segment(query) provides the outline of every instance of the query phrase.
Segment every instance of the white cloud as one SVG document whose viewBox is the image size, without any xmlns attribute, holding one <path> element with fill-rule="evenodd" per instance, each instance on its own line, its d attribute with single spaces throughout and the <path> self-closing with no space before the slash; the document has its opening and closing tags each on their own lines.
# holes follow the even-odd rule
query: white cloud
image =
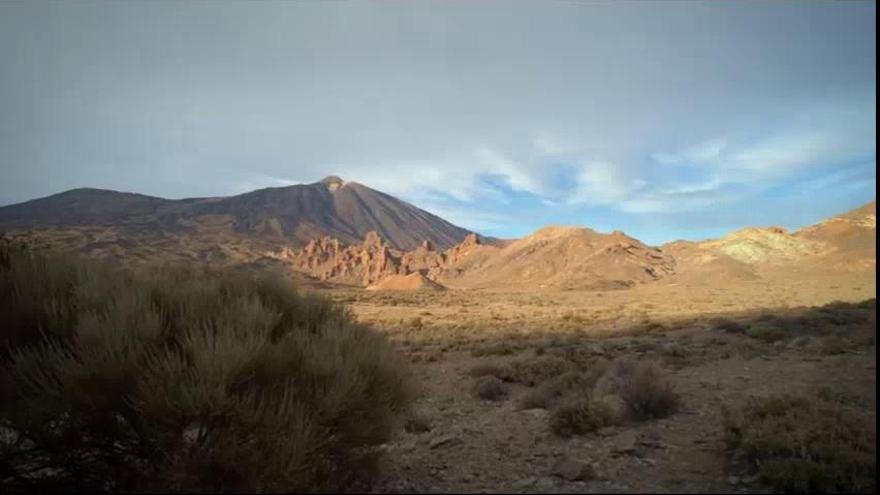
<svg viewBox="0 0 880 495">
<path fill-rule="evenodd" d="M 775 131 L 763 133 L 756 137 L 740 129 L 731 128 L 729 132 L 740 132 L 740 139 L 719 138 L 703 141 L 676 151 L 661 150 L 649 154 L 653 161 L 661 165 L 698 166 L 709 172 L 716 173 L 723 181 L 746 183 L 761 180 L 781 178 L 811 167 L 830 165 L 856 159 L 865 159 L 876 155 L 875 125 L 873 121 L 874 111 L 861 111 L 853 106 L 853 102 L 841 103 L 822 101 L 807 105 L 788 115 L 779 122 Z"/>
<path fill-rule="evenodd" d="M 535 167 L 528 164 L 514 161 L 503 155 L 496 150 L 488 147 L 483 147 L 477 150 L 478 163 L 484 174 L 498 175 L 502 177 L 512 190 L 531 193 L 537 195 L 544 195 L 547 191 L 542 182 L 541 174 L 536 173 Z"/>
<path fill-rule="evenodd" d="M 629 213 L 647 214 L 668 213 L 691 211 L 720 204 L 731 199 L 735 196 L 709 183 L 701 185 L 697 184 L 689 186 L 645 192 L 636 196 L 624 200 L 618 205 L 620 210 Z"/>
<path fill-rule="evenodd" d="M 765 177 L 784 175 L 807 167 L 845 160 L 856 156 L 861 152 L 852 147 L 845 137 L 826 132 L 806 132 L 801 134 L 783 135 L 763 140 L 720 158 L 717 163 L 720 167 L 734 171 L 743 171 Z"/>
<path fill-rule="evenodd" d="M 638 213 L 666 211 L 685 211 L 709 207 L 730 196 L 729 189 L 738 187 L 740 191 L 758 191 L 784 183 L 799 173 L 813 169 L 840 166 L 854 160 L 870 160 L 877 154 L 875 140 L 865 132 L 871 126 L 855 124 L 839 117 L 847 113 L 841 111 L 820 113 L 813 109 L 808 109 L 790 117 L 787 129 L 755 139 L 737 141 L 719 138 L 701 142 L 674 152 L 660 151 L 652 153 L 649 157 L 657 164 L 675 167 L 669 171 L 680 175 L 675 182 L 626 199 L 619 205 L 623 211 Z M 686 177 L 692 174 L 702 175 L 704 180 L 691 183 Z"/>
<path fill-rule="evenodd" d="M 568 204 L 612 204 L 624 200 L 645 187 L 648 183 L 641 179 L 632 177 L 626 169 L 616 164 L 606 161 L 592 161 L 583 165 L 576 177 L 576 188 L 567 198 Z"/>
</svg>

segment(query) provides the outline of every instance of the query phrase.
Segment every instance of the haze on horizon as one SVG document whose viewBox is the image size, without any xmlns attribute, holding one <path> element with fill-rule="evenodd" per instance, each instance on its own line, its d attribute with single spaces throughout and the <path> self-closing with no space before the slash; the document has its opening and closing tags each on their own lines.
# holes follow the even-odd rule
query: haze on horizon
<svg viewBox="0 0 880 495">
<path fill-rule="evenodd" d="M 80 187 L 98 187 L 173 198 L 235 194 L 258 188 L 316 181 L 333 174 L 400 197 L 457 224 L 494 237 L 519 237 L 548 223 L 590 226 L 601 231 L 622 230 L 649 243 L 712 237 L 746 225 L 802 226 L 868 202 L 876 196 L 876 5 L 872 2 L 401 2 L 397 1 L 279 2 L 33 1 L 0 3 L 0 206 Z"/>
</svg>

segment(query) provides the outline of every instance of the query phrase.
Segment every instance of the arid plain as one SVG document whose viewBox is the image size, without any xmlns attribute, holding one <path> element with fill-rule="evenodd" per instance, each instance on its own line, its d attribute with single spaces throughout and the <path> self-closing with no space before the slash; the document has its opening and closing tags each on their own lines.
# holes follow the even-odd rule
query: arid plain
<svg viewBox="0 0 880 495">
<path fill-rule="evenodd" d="M 395 475 L 387 483 L 398 490 L 536 492 L 772 492 L 725 443 L 724 408 L 741 406 L 750 396 L 779 397 L 791 394 L 846 407 L 865 415 L 865 442 L 873 442 L 876 396 L 875 308 L 876 286 L 874 273 L 823 273 L 782 274 L 758 280 L 707 284 L 666 282 L 620 290 L 574 291 L 527 291 L 455 290 L 425 293 L 397 291 L 331 291 L 328 295 L 347 304 L 359 319 L 381 329 L 393 338 L 410 359 L 424 390 L 416 408 L 426 431 L 408 430 L 389 446 Z M 619 424 L 585 436 L 560 437 L 551 431 L 551 411 L 527 402 L 538 388 L 572 369 L 589 371 L 621 358 L 654 363 L 662 369 L 680 396 L 681 410 L 668 418 Z M 474 396 L 474 371 L 488 366 L 506 382 L 507 391 L 499 401 L 484 400 Z M 511 367 L 538 368 L 536 382 L 505 377 Z M 796 419 L 804 429 L 822 428 L 805 417 Z"/>
</svg>

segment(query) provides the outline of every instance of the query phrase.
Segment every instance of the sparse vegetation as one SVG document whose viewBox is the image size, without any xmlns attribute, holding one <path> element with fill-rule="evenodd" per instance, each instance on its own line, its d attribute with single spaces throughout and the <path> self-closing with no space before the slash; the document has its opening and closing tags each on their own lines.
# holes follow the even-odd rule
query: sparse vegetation
<svg viewBox="0 0 880 495">
<path fill-rule="evenodd" d="M 676 412 L 679 406 L 679 397 L 669 379 L 652 363 L 645 363 L 624 359 L 617 359 L 597 386 L 607 391 L 616 393 L 623 402 L 628 415 L 634 419 L 640 419 L 663 418 Z"/>
<path fill-rule="evenodd" d="M 571 394 L 577 394 L 590 390 L 593 384 L 588 376 L 583 373 L 571 371 L 550 379 L 541 383 L 536 387 L 528 391 L 520 400 L 520 408 L 525 409 L 532 409 L 537 408 L 546 409 L 550 409 L 559 403 L 562 399 Z"/>
<path fill-rule="evenodd" d="M 534 386 L 547 380 L 561 375 L 572 369 L 571 364 L 564 359 L 554 356 L 541 356 L 529 358 L 521 358 L 510 363 L 510 373 L 506 380 L 530 386 Z"/>
<path fill-rule="evenodd" d="M 820 351 L 824 354 L 837 354 L 845 351 L 850 344 L 850 339 L 867 346 L 874 345 L 874 340 L 876 321 L 876 299 L 871 299 L 858 303 L 850 303 L 836 302 L 790 315 L 781 315 L 763 314 L 757 317 L 755 322 L 750 325 L 746 332 L 749 337 L 765 342 L 773 343 L 791 339 L 800 339 L 806 337 L 821 337 Z"/>
<path fill-rule="evenodd" d="M 375 447 L 386 441 L 411 396 L 406 373 L 382 336 L 352 322 L 348 312 L 324 299 L 299 295 L 281 282 L 254 279 L 230 273 L 177 269 L 136 276 L 82 261 L 38 253 L 3 244 L 0 248 L 0 318 L 2 330 L 0 405 L 0 484 L 9 489 L 130 491 L 315 491 L 357 487 L 369 480 L 375 468 Z"/>
<path fill-rule="evenodd" d="M 835 402 L 828 402 L 818 399 L 784 395 L 767 397 L 751 397 L 742 405 L 724 410 L 727 445 L 732 451 L 743 455 L 762 480 L 780 491 L 798 493 L 876 493 L 876 422 L 867 414 Z"/>
<path fill-rule="evenodd" d="M 474 396 L 481 399 L 493 401 L 497 401 L 505 399 L 510 394 L 509 386 L 494 376 L 483 376 L 476 379 L 474 384 L 473 391 Z"/>
<path fill-rule="evenodd" d="M 503 356 L 512 354 L 519 350 L 513 346 L 507 343 L 502 342 L 500 343 L 476 347 L 472 349 L 471 353 L 474 357 L 493 356 Z"/>
<path fill-rule="evenodd" d="M 726 318 L 715 318 L 710 322 L 713 329 L 719 331 L 737 334 L 746 332 L 747 328 L 742 324 L 736 321 Z"/>
<path fill-rule="evenodd" d="M 574 435 L 583 435 L 612 424 L 616 423 L 616 415 L 613 406 L 603 401 L 590 398 L 575 398 L 561 405 L 552 412 L 550 418 L 550 428 L 557 435 L 567 437 Z"/>
<path fill-rule="evenodd" d="M 771 343 L 786 339 L 790 335 L 789 331 L 782 327 L 778 321 L 774 319 L 767 319 L 769 320 L 759 321 L 753 324 L 746 330 L 746 334 L 750 337 L 766 342 Z"/>
</svg>

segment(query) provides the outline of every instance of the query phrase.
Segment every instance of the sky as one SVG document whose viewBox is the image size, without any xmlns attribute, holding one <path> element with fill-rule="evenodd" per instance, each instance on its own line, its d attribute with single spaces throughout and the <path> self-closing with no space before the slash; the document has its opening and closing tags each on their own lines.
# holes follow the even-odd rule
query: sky
<svg viewBox="0 0 880 495">
<path fill-rule="evenodd" d="M 46 1 L 0 2 L 0 206 L 80 187 L 97 187 L 172 198 L 232 195 L 259 188 L 315 182 L 331 174 L 384 191 L 480 233 L 506 238 L 523 236 L 547 224 L 582 225 L 604 232 L 618 229 L 650 243 L 715 237 L 750 224 L 797 228 L 863 204 L 876 196 L 876 8 L 873 2 L 789 1 L 389 1 Z"/>
</svg>

